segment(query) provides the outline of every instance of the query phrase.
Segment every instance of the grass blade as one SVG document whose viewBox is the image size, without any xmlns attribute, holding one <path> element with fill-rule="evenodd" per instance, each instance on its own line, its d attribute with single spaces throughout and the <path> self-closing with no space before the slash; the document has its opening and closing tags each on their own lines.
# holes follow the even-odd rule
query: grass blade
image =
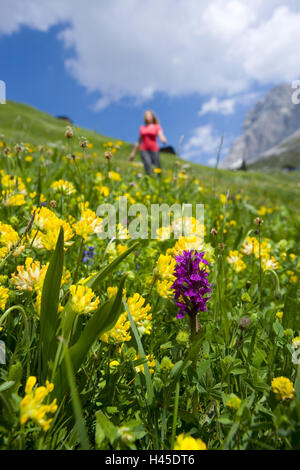
<svg viewBox="0 0 300 470">
<path fill-rule="evenodd" d="M 82 408 L 78 391 L 76 386 L 75 377 L 73 369 L 69 351 L 67 346 L 65 342 L 63 342 L 64 352 L 64 358 L 67 378 L 71 394 L 72 404 L 76 426 L 82 450 L 88 450 L 90 447 L 90 445 L 83 415 Z"/>
<path fill-rule="evenodd" d="M 140 337 L 137 328 L 133 319 L 131 315 L 127 304 L 124 298 L 123 299 L 123 303 L 126 310 L 130 322 L 131 328 L 134 334 L 135 338 L 141 358 L 145 361 L 144 366 L 145 377 L 146 383 L 147 393 L 148 405 L 152 404 L 154 394 L 152 382 L 150 373 L 147 361 L 146 362 L 146 357 Z"/>
<path fill-rule="evenodd" d="M 40 318 L 40 343 L 42 356 L 43 374 L 45 378 L 48 377 L 49 368 L 49 364 L 54 357 L 57 346 L 56 335 L 59 322 L 58 309 L 60 288 L 63 269 L 64 257 L 64 234 L 62 226 L 60 230 L 56 246 L 46 273 L 42 292 Z"/>
</svg>

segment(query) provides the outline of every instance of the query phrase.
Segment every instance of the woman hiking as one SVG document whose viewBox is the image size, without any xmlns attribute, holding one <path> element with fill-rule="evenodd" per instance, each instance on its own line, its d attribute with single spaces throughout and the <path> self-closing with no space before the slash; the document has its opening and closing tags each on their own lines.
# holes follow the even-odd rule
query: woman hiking
<svg viewBox="0 0 300 470">
<path fill-rule="evenodd" d="M 159 168 L 161 168 L 159 154 L 159 147 L 157 141 L 157 135 L 163 144 L 166 144 L 167 141 L 157 118 L 153 111 L 147 110 L 144 114 L 144 123 L 146 124 L 140 126 L 140 134 L 138 140 L 134 146 L 129 158 L 129 161 L 133 161 L 139 147 L 141 152 L 141 157 L 144 165 L 145 171 L 148 174 L 152 173 L 152 166 Z"/>
</svg>

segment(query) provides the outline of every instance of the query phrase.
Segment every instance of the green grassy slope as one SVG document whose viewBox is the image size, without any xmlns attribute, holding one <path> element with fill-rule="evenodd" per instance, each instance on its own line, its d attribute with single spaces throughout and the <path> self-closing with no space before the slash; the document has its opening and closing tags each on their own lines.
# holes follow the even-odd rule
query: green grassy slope
<svg viewBox="0 0 300 470">
<path fill-rule="evenodd" d="M 186 172 L 198 178 L 204 186 L 210 185 L 220 192 L 224 192 L 229 188 L 233 193 L 241 190 L 256 200 L 257 204 L 273 203 L 299 201 L 300 189 L 298 185 L 299 177 L 299 171 L 292 174 L 283 174 L 279 171 L 266 173 L 258 171 L 236 172 L 221 170 L 216 171 L 212 168 L 190 163 L 172 155 L 162 154 L 161 157 L 163 168 L 173 168 L 175 160 L 179 161 L 182 165 L 188 163 L 189 167 Z M 33 144 L 50 144 L 60 146 L 65 145 L 66 141 L 64 134 L 67 122 L 56 118 L 27 105 L 9 101 L 4 105 L 0 105 L 0 138 L 7 146 L 22 142 L 29 142 Z M 73 126 L 75 130 L 75 140 L 83 136 L 93 143 L 94 149 L 100 156 L 104 153 L 103 144 L 108 141 L 116 142 L 116 139 L 106 137 L 89 130 Z M 114 159 L 117 170 L 124 172 L 130 172 L 132 167 L 128 159 L 132 144 L 125 143 Z"/>
</svg>

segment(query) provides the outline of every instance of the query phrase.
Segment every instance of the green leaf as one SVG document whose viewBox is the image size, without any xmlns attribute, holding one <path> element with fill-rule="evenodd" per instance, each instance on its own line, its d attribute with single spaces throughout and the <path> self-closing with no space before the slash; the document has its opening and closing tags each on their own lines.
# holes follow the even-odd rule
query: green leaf
<svg viewBox="0 0 300 470">
<path fill-rule="evenodd" d="M 95 439 L 97 447 L 99 449 L 107 438 L 112 446 L 119 437 L 120 437 L 119 432 L 117 427 L 113 425 L 109 419 L 104 415 L 102 411 L 96 411 L 96 428 Z"/>
<path fill-rule="evenodd" d="M 82 449 L 87 451 L 90 447 L 90 445 L 86 428 L 82 410 L 79 394 L 76 386 L 75 377 L 72 365 L 68 348 L 65 343 L 63 343 L 64 349 L 64 356 L 67 378 L 69 385 L 71 393 L 72 404 L 76 425 L 77 430 Z"/>
<path fill-rule="evenodd" d="M 133 331 L 139 352 L 139 353 L 141 357 L 145 361 L 144 366 L 144 370 L 146 383 L 147 393 L 147 402 L 149 406 L 152 403 L 154 395 L 153 386 L 149 369 L 142 343 L 136 326 L 129 309 L 127 304 L 124 298 L 123 299 L 123 303 L 127 312 L 128 317 L 130 322 L 132 331 Z"/>
<path fill-rule="evenodd" d="M 210 360 L 202 360 L 197 370 L 198 379 L 200 380 L 205 374 L 209 368 L 210 366 Z"/>
<path fill-rule="evenodd" d="M 178 360 L 180 361 L 176 362 L 171 370 L 170 375 L 171 378 L 175 378 L 175 381 L 179 375 L 182 371 L 183 366 L 184 364 L 183 360 Z"/>
<path fill-rule="evenodd" d="M 22 364 L 21 362 L 17 360 L 16 363 L 11 365 L 9 369 L 8 379 L 14 382 L 13 392 L 17 392 L 20 386 L 22 378 L 23 370 Z"/>
<path fill-rule="evenodd" d="M 297 375 L 295 383 L 295 392 L 297 401 L 299 401 L 300 403 L 300 362 L 298 365 Z"/>
<path fill-rule="evenodd" d="M 139 241 L 137 241 L 128 249 L 111 262 L 110 264 L 105 267 L 92 277 L 86 284 L 88 287 L 92 288 L 93 291 L 96 291 L 98 287 L 99 283 L 100 283 L 130 254 L 130 253 L 136 249 L 139 244 Z"/>
<path fill-rule="evenodd" d="M 42 356 L 42 365 L 44 378 L 48 377 L 49 373 L 49 365 L 54 358 L 57 347 L 57 330 L 59 323 L 58 309 L 60 288 L 63 269 L 64 257 L 64 234 L 62 226 L 60 230 L 56 246 L 46 273 L 42 293 L 41 301 L 40 324 L 40 344 Z"/>
<path fill-rule="evenodd" d="M 230 449 L 230 445 L 236 434 L 239 428 L 240 424 L 239 420 L 238 422 L 234 422 L 225 440 L 223 449 L 226 450 Z"/>
<path fill-rule="evenodd" d="M 4 383 L 0 385 L 0 392 L 1 392 L 5 391 L 9 389 L 16 384 L 15 383 L 14 381 L 8 381 L 4 382 Z"/>
<path fill-rule="evenodd" d="M 292 286 L 288 291 L 285 296 L 285 300 L 284 304 L 282 324 L 284 329 L 290 328 L 297 331 L 300 323 L 300 303 L 297 297 L 297 286 Z"/>
</svg>

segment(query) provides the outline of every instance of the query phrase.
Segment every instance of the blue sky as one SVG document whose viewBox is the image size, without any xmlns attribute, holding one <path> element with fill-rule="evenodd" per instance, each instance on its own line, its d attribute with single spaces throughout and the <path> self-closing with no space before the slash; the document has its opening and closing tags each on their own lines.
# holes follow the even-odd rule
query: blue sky
<svg viewBox="0 0 300 470">
<path fill-rule="evenodd" d="M 293 29 L 295 41 L 300 16 L 295 2 L 265 1 L 264 8 L 255 0 L 250 8 L 245 1 L 203 0 L 199 2 L 191 0 L 188 9 L 182 0 L 173 3 L 168 0 L 138 2 L 134 0 L 107 2 L 91 0 L 84 2 L 80 0 L 53 0 L 49 2 L 42 0 L 0 0 L 0 12 L 2 19 L 0 27 L 0 79 L 6 81 L 7 99 L 27 103 L 54 115 L 67 115 L 78 125 L 131 142 L 135 142 L 144 109 L 151 108 L 158 114 L 169 143 L 176 148 L 180 136 L 185 135 L 181 154 L 191 160 L 213 165 L 220 137 L 224 134 L 223 158 L 228 151 L 233 140 L 240 134 L 245 114 L 266 91 L 279 82 L 296 79 L 299 66 L 291 64 L 290 55 L 285 58 L 284 51 L 289 54 Z M 281 27 L 282 38 L 272 47 L 266 45 L 277 24 Z"/>
</svg>

